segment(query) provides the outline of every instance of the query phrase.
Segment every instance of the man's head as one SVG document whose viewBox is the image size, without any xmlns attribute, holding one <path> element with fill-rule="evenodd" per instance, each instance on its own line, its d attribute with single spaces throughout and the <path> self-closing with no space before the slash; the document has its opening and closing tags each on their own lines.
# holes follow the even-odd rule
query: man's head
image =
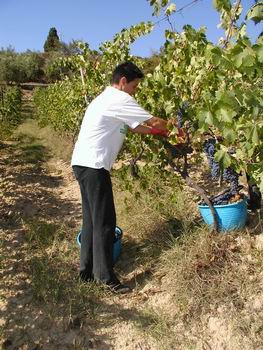
<svg viewBox="0 0 263 350">
<path fill-rule="evenodd" d="M 113 73 L 111 82 L 114 87 L 127 93 L 131 95 L 134 95 L 141 78 L 143 78 L 143 74 L 141 70 L 133 63 L 128 61 L 121 64 L 116 67 Z"/>
</svg>

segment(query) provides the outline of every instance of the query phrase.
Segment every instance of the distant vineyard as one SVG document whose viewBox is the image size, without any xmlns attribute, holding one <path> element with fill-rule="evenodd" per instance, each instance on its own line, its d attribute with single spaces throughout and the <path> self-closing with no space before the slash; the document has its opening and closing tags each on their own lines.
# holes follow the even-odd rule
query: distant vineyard
<svg viewBox="0 0 263 350">
<path fill-rule="evenodd" d="M 21 88 L 16 86 L 12 87 L 8 87 L 0 86 L 0 126 L 1 130 L 0 133 L 1 139 L 7 135 L 9 135 L 16 126 L 20 123 L 21 119 L 21 113 L 22 99 Z"/>
</svg>

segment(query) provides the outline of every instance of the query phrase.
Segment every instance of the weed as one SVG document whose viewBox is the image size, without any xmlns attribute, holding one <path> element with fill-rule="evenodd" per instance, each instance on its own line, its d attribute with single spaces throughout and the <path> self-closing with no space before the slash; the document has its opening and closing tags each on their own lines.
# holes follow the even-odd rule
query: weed
<svg viewBox="0 0 263 350">
<path fill-rule="evenodd" d="M 59 262 L 59 260 L 52 260 L 48 258 L 49 257 L 45 255 L 40 257 L 34 256 L 30 261 L 31 279 L 32 277 L 31 283 L 33 288 L 34 296 L 37 300 L 45 302 L 45 303 L 50 302 L 53 304 L 56 304 L 61 301 L 64 293 L 65 292 L 63 280 L 61 278 L 61 272 L 54 268 Z"/>
<path fill-rule="evenodd" d="M 31 248 L 41 249 L 51 245 L 53 242 L 57 233 L 57 225 L 50 223 L 43 222 L 36 220 L 24 220 L 24 226 L 26 230 L 25 238 L 28 244 Z"/>
<path fill-rule="evenodd" d="M 167 316 L 168 315 L 163 314 L 161 310 L 157 311 L 151 308 L 147 308 L 143 310 L 143 311 L 140 315 L 140 317 L 135 320 L 136 326 L 150 333 L 152 337 L 160 341 L 167 335 L 167 331 L 169 330 L 170 326 L 170 322 Z"/>
<path fill-rule="evenodd" d="M 57 313 L 56 308 L 60 305 L 66 305 L 67 310 L 65 314 L 69 324 L 75 323 L 76 318 L 79 320 L 86 317 L 93 318 L 99 313 L 100 305 L 99 300 L 107 295 L 107 291 L 102 286 L 95 283 L 84 283 L 79 280 L 77 276 L 76 266 L 79 254 L 79 250 L 75 241 L 75 237 L 72 237 L 71 228 L 63 224 L 59 226 L 52 223 L 47 223 L 34 220 L 24 222 L 24 226 L 26 233 L 26 239 L 29 255 L 28 253 L 31 280 L 31 284 L 35 301 L 37 303 L 42 302 L 48 305 L 48 312 L 51 316 Z"/>
</svg>

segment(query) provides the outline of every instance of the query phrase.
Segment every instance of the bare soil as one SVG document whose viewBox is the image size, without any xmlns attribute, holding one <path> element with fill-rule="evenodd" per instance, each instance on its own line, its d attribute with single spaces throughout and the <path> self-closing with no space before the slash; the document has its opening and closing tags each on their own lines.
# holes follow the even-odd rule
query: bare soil
<svg viewBox="0 0 263 350">
<path fill-rule="evenodd" d="M 139 253 L 145 247 L 129 224 L 123 203 L 125 195 L 116 188 L 116 203 L 120 226 L 124 229 L 123 251 L 122 256 L 116 268 L 122 279 L 135 289 L 127 296 L 116 296 L 96 289 L 96 286 L 81 286 L 78 281 L 78 259 L 79 249 L 76 243 L 76 235 L 81 224 L 81 214 L 80 195 L 78 185 L 74 178 L 68 161 L 63 161 L 54 157 L 49 148 L 43 145 L 39 139 L 28 134 L 17 135 L 16 138 L 1 144 L 0 155 L 0 207 L 1 263 L 0 336 L 2 349 L 54 350 L 78 349 L 155 350 L 160 349 L 160 338 L 164 337 L 169 327 L 164 321 L 160 326 L 157 321 L 162 309 L 171 316 L 176 313 L 173 303 L 174 296 L 169 288 L 169 282 L 165 276 L 152 275 L 151 267 L 146 261 L 138 260 Z M 243 349 L 252 350 L 249 340 L 234 336 L 233 325 L 225 316 L 224 307 L 218 307 L 212 314 L 204 315 L 202 321 L 206 332 L 206 336 L 198 336 L 198 327 L 188 333 L 183 324 L 178 323 L 171 331 L 188 337 L 196 344 L 194 348 L 186 343 L 179 348 L 167 344 L 167 349 L 233 350 Z M 253 313 L 262 314 L 263 300 L 257 289 L 254 294 L 248 295 L 246 307 Z M 56 236 L 50 245 L 41 240 L 41 228 L 57 232 L 62 229 L 64 235 L 61 241 Z M 262 236 L 258 234 L 253 241 L 257 251 L 262 251 Z M 159 342 L 149 335 L 148 330 L 158 325 Z M 154 229 L 145 222 L 145 230 L 155 234 Z M 145 308 L 156 310 L 156 315 L 145 313 Z M 55 294 L 56 287 L 62 298 Z M 41 285 L 35 281 L 38 275 Z M 31 242 L 30 234 L 35 236 Z"/>
</svg>

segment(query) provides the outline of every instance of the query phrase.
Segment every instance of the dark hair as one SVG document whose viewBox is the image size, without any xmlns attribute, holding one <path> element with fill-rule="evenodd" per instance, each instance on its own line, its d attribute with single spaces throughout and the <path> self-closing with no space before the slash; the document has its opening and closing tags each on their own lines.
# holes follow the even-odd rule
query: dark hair
<svg viewBox="0 0 263 350">
<path fill-rule="evenodd" d="M 139 78 L 139 79 L 143 78 L 144 75 L 142 71 L 133 63 L 129 61 L 128 61 L 118 65 L 113 72 L 111 83 L 116 83 L 118 84 L 121 78 L 124 77 L 126 78 L 128 83 L 134 80 Z"/>
</svg>

